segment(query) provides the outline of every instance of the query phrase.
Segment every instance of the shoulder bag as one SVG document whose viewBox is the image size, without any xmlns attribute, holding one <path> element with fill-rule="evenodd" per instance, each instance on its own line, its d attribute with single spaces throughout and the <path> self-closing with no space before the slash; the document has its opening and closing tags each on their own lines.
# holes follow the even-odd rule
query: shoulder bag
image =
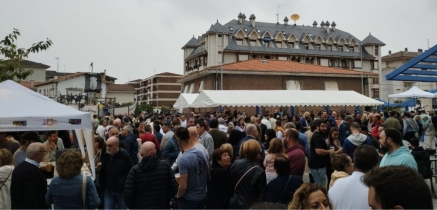
<svg viewBox="0 0 437 210">
<path fill-rule="evenodd" d="M 6 184 L 13 170 L 11 167 L 11 170 L 9 174 L 8 175 L 5 180 L 0 187 L 0 189 Z"/>
<path fill-rule="evenodd" d="M 253 167 L 246 171 L 241 178 L 240 178 L 235 187 L 235 191 L 236 190 L 241 180 L 245 177 L 247 173 L 251 171 L 253 169 L 259 166 L 253 166 Z"/>
</svg>

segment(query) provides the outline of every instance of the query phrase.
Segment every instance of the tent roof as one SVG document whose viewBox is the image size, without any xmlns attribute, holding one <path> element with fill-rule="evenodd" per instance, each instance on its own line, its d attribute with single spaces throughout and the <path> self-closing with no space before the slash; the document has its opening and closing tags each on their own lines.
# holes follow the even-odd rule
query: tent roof
<svg viewBox="0 0 437 210">
<path fill-rule="evenodd" d="M 92 129 L 90 113 L 86 112 L 82 112 L 71 107 L 61 104 L 24 87 L 18 83 L 8 80 L 0 83 L 0 97 L 2 101 L 0 105 L 0 130 L 5 131 L 26 131 L 49 130 L 63 130 L 86 129 Z"/>
<path fill-rule="evenodd" d="M 386 80 L 410 81 L 436 82 L 437 82 L 437 44 L 431 48 L 420 54 L 385 76 Z"/>
<path fill-rule="evenodd" d="M 185 93 L 181 93 L 177 100 L 173 106 L 174 108 L 178 108 L 180 109 L 190 107 L 191 105 L 198 96 L 200 94 L 193 94 Z"/>
<path fill-rule="evenodd" d="M 412 97 L 419 98 L 434 98 L 437 96 L 433 93 L 430 93 L 426 91 L 424 91 L 419 88 L 415 86 L 413 86 L 413 87 L 406 91 L 398 94 L 391 94 L 390 93 L 389 98 L 414 98 Z"/>
<path fill-rule="evenodd" d="M 191 106 L 192 107 L 206 107 L 229 106 L 247 106 L 251 107 L 258 106 L 365 106 L 382 105 L 383 103 L 365 96 L 353 91 L 337 91 L 315 90 L 224 90 L 220 91 L 210 90 L 202 90 Z"/>
</svg>

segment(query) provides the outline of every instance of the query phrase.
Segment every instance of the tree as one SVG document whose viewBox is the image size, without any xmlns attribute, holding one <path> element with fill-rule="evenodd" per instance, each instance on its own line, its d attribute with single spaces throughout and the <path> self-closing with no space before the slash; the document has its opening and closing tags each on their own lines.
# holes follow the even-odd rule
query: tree
<svg viewBox="0 0 437 210">
<path fill-rule="evenodd" d="M 16 44 L 17 38 L 21 35 L 18 29 L 14 28 L 13 32 L 0 41 L 0 82 L 6 80 L 15 80 L 19 81 L 25 79 L 33 73 L 33 70 L 25 70 L 21 65 L 21 60 L 28 58 L 30 53 L 37 53 L 40 51 L 46 50 L 54 43 L 49 39 L 35 43 L 28 49 L 22 48 L 18 48 Z"/>
</svg>

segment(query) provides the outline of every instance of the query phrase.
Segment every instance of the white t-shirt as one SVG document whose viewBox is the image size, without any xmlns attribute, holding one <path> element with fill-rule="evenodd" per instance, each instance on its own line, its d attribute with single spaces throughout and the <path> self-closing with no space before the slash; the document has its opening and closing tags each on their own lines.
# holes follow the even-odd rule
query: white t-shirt
<svg viewBox="0 0 437 210">
<path fill-rule="evenodd" d="M 361 181 L 361 177 L 364 176 L 364 173 L 355 171 L 349 177 L 338 179 L 334 184 L 329 190 L 329 197 L 333 205 L 333 209 L 370 209 L 368 202 L 368 187 Z"/>
</svg>

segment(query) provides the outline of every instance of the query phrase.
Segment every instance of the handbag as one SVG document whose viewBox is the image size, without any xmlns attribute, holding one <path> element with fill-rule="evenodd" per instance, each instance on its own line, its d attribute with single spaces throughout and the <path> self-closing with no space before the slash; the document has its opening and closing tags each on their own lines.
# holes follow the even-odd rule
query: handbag
<svg viewBox="0 0 437 210">
<path fill-rule="evenodd" d="M 83 209 L 86 209 L 86 205 L 85 207 L 86 201 L 86 177 L 87 177 L 86 175 L 82 174 L 83 179 L 82 180 L 82 195 L 83 205 Z"/>
</svg>

